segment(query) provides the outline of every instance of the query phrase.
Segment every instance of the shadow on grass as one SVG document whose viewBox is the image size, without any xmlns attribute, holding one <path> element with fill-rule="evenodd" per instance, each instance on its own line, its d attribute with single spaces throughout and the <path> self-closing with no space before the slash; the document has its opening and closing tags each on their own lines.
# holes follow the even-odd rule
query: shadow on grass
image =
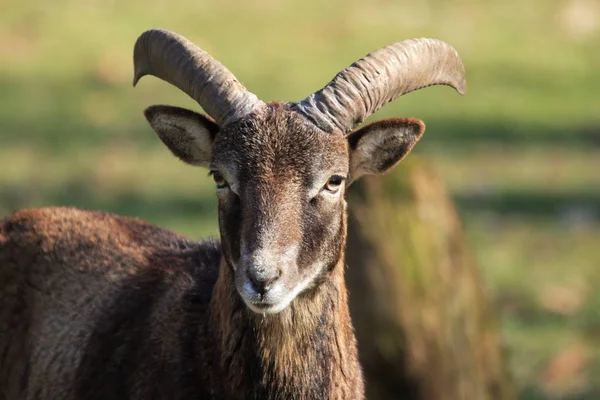
<svg viewBox="0 0 600 400">
<path fill-rule="evenodd" d="M 572 394 L 564 396 L 550 396 L 539 389 L 531 387 L 527 387 L 522 390 L 519 395 L 519 400 L 585 400 L 600 399 L 600 391 L 592 390 L 581 392 L 576 394 Z"/>
<path fill-rule="evenodd" d="M 433 146 L 458 147 L 473 145 L 496 145 L 504 147 L 516 146 L 521 147 L 546 147 L 559 146 L 563 148 L 600 148 L 600 121 L 595 125 L 585 125 L 555 126 L 549 127 L 515 122 L 508 120 L 465 121 L 430 118 L 427 122 L 427 139 L 420 144 L 426 149 Z"/>
<path fill-rule="evenodd" d="M 489 146 L 531 148 L 558 147 L 566 149 L 593 148 L 600 148 L 600 122 L 597 126 L 575 125 L 569 128 L 561 127 L 545 127 L 515 123 L 500 120 L 480 122 L 474 121 L 455 121 L 437 118 L 427 118 L 427 140 L 422 141 L 418 148 L 425 151 L 440 146 L 453 151 L 459 149 L 463 150 L 482 145 Z M 143 118 L 136 116 L 135 120 L 140 122 L 130 127 L 120 126 L 110 127 L 96 126 L 75 115 L 64 116 L 56 115 L 51 117 L 24 120 L 7 117 L 2 118 L 0 136 L 0 146 L 35 144 L 49 151 L 58 152 L 67 146 L 71 147 L 96 145 L 115 139 L 123 139 L 134 142 L 139 146 L 156 146 L 160 145 L 157 139 L 143 122 Z"/>
<path fill-rule="evenodd" d="M 462 213 L 479 212 L 491 212 L 506 215 L 511 215 L 535 218 L 564 218 L 568 220 L 600 220 L 600 191 L 594 192 L 550 193 L 546 192 L 524 192 L 492 193 L 484 195 L 460 193 L 454 194 L 453 198 Z"/>
</svg>

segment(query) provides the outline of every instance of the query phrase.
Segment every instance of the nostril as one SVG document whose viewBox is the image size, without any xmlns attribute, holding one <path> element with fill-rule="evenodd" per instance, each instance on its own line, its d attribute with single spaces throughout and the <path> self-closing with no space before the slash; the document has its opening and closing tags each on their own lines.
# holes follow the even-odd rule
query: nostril
<svg viewBox="0 0 600 400">
<path fill-rule="evenodd" d="M 254 288 L 258 293 L 263 294 L 269 289 L 276 280 L 280 278 L 282 271 L 279 269 L 273 274 L 258 273 L 255 271 L 249 271 L 248 276 Z"/>
<path fill-rule="evenodd" d="M 265 292 L 264 291 L 263 285 L 261 281 L 255 277 L 255 275 L 251 273 L 249 273 L 248 276 L 251 283 L 256 292 L 261 293 Z"/>
<path fill-rule="evenodd" d="M 264 285 L 265 289 L 268 289 L 277 278 L 278 277 L 275 277 L 268 279 L 264 281 Z"/>
<path fill-rule="evenodd" d="M 273 275 L 273 276 L 268 279 L 267 279 L 265 283 L 267 287 L 269 286 L 281 277 L 282 272 L 281 269 L 277 269 Z"/>
</svg>

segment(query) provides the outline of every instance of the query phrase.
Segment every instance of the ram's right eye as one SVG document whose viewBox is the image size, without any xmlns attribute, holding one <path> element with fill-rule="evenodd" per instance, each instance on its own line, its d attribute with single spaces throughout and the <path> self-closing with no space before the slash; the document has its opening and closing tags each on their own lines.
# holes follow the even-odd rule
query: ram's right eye
<svg viewBox="0 0 600 400">
<path fill-rule="evenodd" d="M 329 179 L 323 188 L 325 190 L 330 193 L 334 194 L 338 192 L 342 184 L 345 180 L 346 178 L 342 176 L 338 175 L 334 175 L 329 178 Z"/>
<path fill-rule="evenodd" d="M 229 187 L 228 183 L 220 172 L 216 171 L 211 171 L 210 174 L 215 182 L 217 189 L 224 189 Z"/>
</svg>

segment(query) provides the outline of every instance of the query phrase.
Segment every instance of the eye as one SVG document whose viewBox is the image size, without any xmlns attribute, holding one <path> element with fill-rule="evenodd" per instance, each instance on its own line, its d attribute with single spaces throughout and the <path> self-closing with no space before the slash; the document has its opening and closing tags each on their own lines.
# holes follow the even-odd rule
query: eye
<svg viewBox="0 0 600 400">
<path fill-rule="evenodd" d="M 214 181 L 216 185 L 217 189 L 222 189 L 230 187 L 228 183 L 225 179 L 221 173 L 213 170 L 208 174 L 212 175 Z"/>
<path fill-rule="evenodd" d="M 337 193 L 345 179 L 343 176 L 335 175 L 334 175 L 329 178 L 323 189 L 331 193 Z"/>
</svg>

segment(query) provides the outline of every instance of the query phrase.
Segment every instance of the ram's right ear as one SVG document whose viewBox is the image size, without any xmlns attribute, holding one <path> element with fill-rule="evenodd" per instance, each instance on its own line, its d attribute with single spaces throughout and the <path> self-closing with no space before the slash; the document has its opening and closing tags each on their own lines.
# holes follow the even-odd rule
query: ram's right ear
<svg viewBox="0 0 600 400">
<path fill-rule="evenodd" d="M 192 165 L 208 167 L 211 158 L 213 141 L 219 129 L 216 123 L 201 114 L 183 108 L 161 105 L 155 105 L 146 109 L 144 113 L 146 118 L 163 143 L 168 147 L 173 154 L 183 161 Z"/>
</svg>

